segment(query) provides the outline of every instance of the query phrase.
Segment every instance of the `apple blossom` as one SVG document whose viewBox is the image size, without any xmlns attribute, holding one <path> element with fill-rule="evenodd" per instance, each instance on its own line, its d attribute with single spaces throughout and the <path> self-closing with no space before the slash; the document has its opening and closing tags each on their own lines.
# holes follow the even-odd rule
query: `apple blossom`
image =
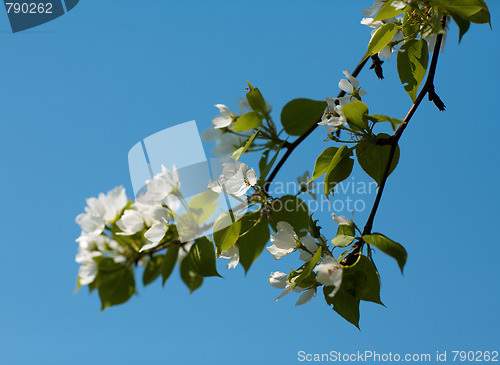
<svg viewBox="0 0 500 365">
<path fill-rule="evenodd" d="M 310 301 L 312 297 L 316 296 L 316 288 L 312 288 L 306 289 L 298 287 L 292 287 L 289 282 L 286 273 L 277 271 L 278 272 L 272 272 L 268 280 L 271 286 L 278 289 L 285 289 L 275 300 L 276 301 L 293 291 L 298 293 L 302 293 L 299 298 L 295 305 L 297 306 L 302 305 Z"/>
<path fill-rule="evenodd" d="M 162 171 L 153 177 L 153 180 L 146 180 L 147 189 L 146 193 L 139 195 L 136 199 L 140 204 L 159 205 L 166 201 L 168 207 L 175 211 L 177 207 L 177 199 L 170 197 L 171 194 L 176 195 L 180 187 L 179 175 L 175 166 L 173 166 L 173 170 L 169 171 L 166 167 L 162 165 Z"/>
<path fill-rule="evenodd" d="M 300 240 L 301 244 L 308 250 L 299 249 L 300 255 L 300 260 L 307 262 L 311 260 L 314 253 L 318 250 L 318 246 L 314 238 L 310 236 L 305 236 L 300 238 Z"/>
<path fill-rule="evenodd" d="M 239 161 L 231 162 L 223 164 L 224 168 L 222 173 L 219 177 L 217 181 L 213 180 L 209 182 L 208 188 L 217 193 L 225 192 L 225 193 L 236 196 L 242 196 L 253 186 L 257 183 L 257 177 L 253 168 L 251 169 L 245 164 Z"/>
<path fill-rule="evenodd" d="M 225 266 L 229 269 L 234 269 L 238 264 L 240 259 L 238 246 L 234 245 L 234 246 L 229 249 L 230 250 L 223 251 L 220 255 L 220 257 L 226 259 L 230 259 L 230 262 Z"/>
<path fill-rule="evenodd" d="M 334 286 L 334 290 L 332 292 L 329 296 L 332 297 L 336 294 L 340 287 L 342 280 L 342 269 L 339 263 L 331 256 L 326 256 L 316 267 L 314 270 L 318 273 L 316 278 L 319 283 L 328 286 Z"/>
<path fill-rule="evenodd" d="M 232 122 L 236 117 L 229 109 L 228 107 L 222 104 L 216 104 L 215 106 L 219 109 L 220 113 L 219 115 L 213 118 L 212 119 L 212 123 L 214 127 L 214 128 L 218 129 L 228 127 L 230 126 Z"/>
<path fill-rule="evenodd" d="M 336 224 L 337 223 L 339 225 L 353 225 L 353 222 L 344 216 L 340 216 L 335 214 L 336 213 L 332 213 L 332 217 Z"/>
<path fill-rule="evenodd" d="M 272 254 L 275 260 L 281 259 L 281 257 L 289 254 L 295 250 L 297 246 L 298 237 L 293 228 L 289 223 L 283 221 L 277 222 L 277 233 L 271 234 L 270 238 L 272 245 L 267 247 L 268 252 Z"/>
</svg>

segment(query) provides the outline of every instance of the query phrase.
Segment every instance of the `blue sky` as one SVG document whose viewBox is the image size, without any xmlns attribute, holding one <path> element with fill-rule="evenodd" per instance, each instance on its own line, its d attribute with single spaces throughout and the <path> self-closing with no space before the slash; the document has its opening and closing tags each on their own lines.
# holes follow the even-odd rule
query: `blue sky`
<svg viewBox="0 0 500 365">
<path fill-rule="evenodd" d="M 452 26 L 437 69 L 436 90 L 448 108 L 440 113 L 427 101 L 420 107 L 401 140 L 401 163 L 390 178 L 373 228 L 404 244 L 410 254 L 403 278 L 393 260 L 377 253 L 376 260 L 382 275 L 382 299 L 387 308 L 370 303 L 361 304 L 361 332 L 341 318 L 319 297 L 299 308 L 291 295 L 274 304 L 278 291 L 267 284 L 270 271 L 288 270 L 297 263 L 291 259 L 277 263 L 265 253 L 245 277 L 241 267 L 229 272 L 221 265 L 224 279 L 207 279 L 202 288 L 190 296 L 176 274 L 162 289 L 159 282 L 143 289 L 126 304 L 100 312 L 99 298 L 83 290 L 73 295 L 78 266 L 74 261 L 79 230 L 73 219 L 83 210 L 85 199 L 122 184 L 131 193 L 127 156 L 130 147 L 149 135 L 182 122 L 196 120 L 202 130 L 218 112 L 213 105 L 221 102 L 236 110 L 235 100 L 243 94 L 248 78 L 272 104 L 276 121 L 285 102 L 298 97 L 321 99 L 338 93 L 337 83 L 345 69 L 353 69 L 365 51 L 370 30 L 359 24 L 362 9 L 371 5 L 371 1 L 200 1 L 179 2 L 86 0 L 60 18 L 32 30 L 12 35 L 6 14 L 0 15 L 0 36 L 3 48 L 0 94 L 2 103 L 0 161 L 3 171 L 0 185 L 4 194 L 1 224 L 4 252 L 1 266 L 0 343 L 1 361 L 10 364 L 65 364 L 157 362 L 167 364 L 297 364 L 297 352 L 364 351 L 435 354 L 439 350 L 497 350 L 500 324 L 497 258 L 500 252 L 494 228 L 498 226 L 498 145 L 497 86 L 500 81 L 497 18 L 499 2 L 489 1 L 493 27 L 473 26 L 459 47 L 456 28 Z M 379 82 L 371 71 L 364 70 L 358 79 L 369 94 L 364 99 L 373 113 L 403 117 L 411 104 L 397 78 L 395 58 L 384 64 L 386 79 Z M 326 147 L 324 130 L 319 128 L 295 153 L 277 179 L 287 181 L 313 168 L 315 157 Z M 335 226 L 326 213 L 321 216 L 327 232 L 334 232 Z M 353 174 L 358 181 L 370 181 L 358 167 Z M 361 212 L 353 218 L 362 226 L 368 214 Z M 370 206 L 373 196 L 363 197 Z"/>
</svg>

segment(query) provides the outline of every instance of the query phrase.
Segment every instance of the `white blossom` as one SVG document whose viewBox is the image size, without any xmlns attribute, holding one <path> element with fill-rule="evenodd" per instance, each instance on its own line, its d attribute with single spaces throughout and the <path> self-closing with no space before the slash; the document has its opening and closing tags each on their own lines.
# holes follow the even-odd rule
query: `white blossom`
<svg viewBox="0 0 500 365">
<path fill-rule="evenodd" d="M 208 187 L 216 193 L 226 192 L 225 193 L 236 196 L 242 196 L 253 186 L 257 183 L 257 177 L 253 168 L 251 169 L 245 164 L 239 161 L 234 162 L 230 162 L 223 164 L 223 171 L 217 180 L 210 180 Z"/>
<path fill-rule="evenodd" d="M 314 238 L 310 236 L 305 236 L 300 238 L 301 245 L 302 244 L 308 251 L 302 250 L 304 249 L 299 249 L 300 255 L 300 260 L 307 262 L 311 260 L 314 253 L 316 253 L 318 246 Z"/>
<path fill-rule="evenodd" d="M 391 4 L 392 8 L 393 7 L 397 10 L 402 10 L 408 6 L 408 3 L 404 1 L 393 1 Z"/>
<path fill-rule="evenodd" d="M 173 166 L 173 170 L 169 171 L 166 167 L 162 165 L 162 172 L 154 176 L 152 180 L 146 180 L 147 189 L 146 193 L 138 196 L 136 200 L 141 204 L 160 205 L 172 194 L 176 194 L 180 187 L 179 175 L 175 166 Z M 173 210 L 177 208 L 176 204 L 171 204 L 177 201 L 176 199 L 168 199 L 167 206 Z"/>
<path fill-rule="evenodd" d="M 375 15 L 381 9 L 384 4 L 383 0 L 375 0 L 375 2 L 372 7 L 365 9 L 361 11 L 366 17 L 371 17 Z"/>
<path fill-rule="evenodd" d="M 279 260 L 283 256 L 288 255 L 296 249 L 298 237 L 293 228 L 289 223 L 281 221 L 277 223 L 278 233 L 271 234 L 270 238 L 272 245 L 267 247 L 268 252 L 272 254 L 275 260 Z"/>
<path fill-rule="evenodd" d="M 272 272 L 268 280 L 271 286 L 278 289 L 285 289 L 275 300 L 276 301 L 293 291 L 298 293 L 302 293 L 295 305 L 302 305 L 310 301 L 312 297 L 316 296 L 316 288 L 312 288 L 306 289 L 298 287 L 292 288 L 287 278 L 287 274 L 283 272 Z"/>
<path fill-rule="evenodd" d="M 332 217 L 336 224 L 337 223 L 339 225 L 353 225 L 353 222 L 344 216 L 340 216 L 335 214 L 336 213 L 332 213 Z"/>
<path fill-rule="evenodd" d="M 116 234 L 120 235 L 132 235 L 144 229 L 144 220 L 141 214 L 137 210 L 129 209 L 124 212 L 122 216 L 115 224 L 123 231 Z"/>
<path fill-rule="evenodd" d="M 342 269 L 339 263 L 331 256 L 327 256 L 313 269 L 318 273 L 316 278 L 319 283 L 328 286 L 334 286 L 334 290 L 328 296 L 333 297 L 338 291 L 340 287 L 342 280 Z"/>
<path fill-rule="evenodd" d="M 349 71 L 346 70 L 342 73 L 348 78 L 346 79 L 341 79 L 338 84 L 339 88 L 348 94 L 355 94 L 350 97 L 357 100 L 359 96 L 360 97 L 366 95 L 366 91 L 365 90 L 360 88 L 360 84 L 358 80 L 354 77 L 351 75 Z"/>
<path fill-rule="evenodd" d="M 125 189 L 121 186 L 107 192 L 107 194 L 100 193 L 97 198 L 93 197 L 86 200 L 87 204 L 85 208 L 85 213 L 79 214 L 75 220 L 80 226 L 83 231 L 92 236 L 97 236 L 102 233 L 106 224 L 114 222 L 119 214 L 127 204 L 128 200 L 125 193 Z"/>
<path fill-rule="evenodd" d="M 227 132 L 223 133 L 221 132 L 214 140 L 217 144 L 212 148 L 211 152 L 216 155 L 220 157 L 231 157 L 234 151 L 239 148 L 246 138 L 242 136 L 233 133 Z M 201 136 L 203 140 L 203 138 L 205 133 Z M 210 134 L 209 132 L 210 137 L 214 137 Z M 205 141 L 209 140 L 204 139 Z"/>
<path fill-rule="evenodd" d="M 342 112 L 342 108 L 348 101 L 349 97 L 335 98 L 326 97 L 327 107 L 325 112 L 322 117 L 322 120 L 318 124 L 327 128 L 328 133 L 332 133 L 336 131 L 343 125 L 347 125 L 347 119 Z"/>
<path fill-rule="evenodd" d="M 214 127 L 214 128 L 218 129 L 228 127 L 230 126 L 233 120 L 236 116 L 230 111 L 228 107 L 222 104 L 216 104 L 215 106 L 219 109 L 220 113 L 220 114 L 213 118 L 212 119 L 212 123 Z"/>
<path fill-rule="evenodd" d="M 80 285 L 88 285 L 94 281 L 98 271 L 96 262 L 92 260 L 83 264 L 79 267 L 78 276 L 78 281 Z"/>
<path fill-rule="evenodd" d="M 164 222 L 160 222 L 153 224 L 149 230 L 145 232 L 144 237 L 151 242 L 143 246 L 140 250 L 140 252 L 151 249 L 157 246 L 166 234 L 168 228 L 168 224 L 165 220 Z"/>
<path fill-rule="evenodd" d="M 230 259 L 230 262 L 225 266 L 229 269 L 233 269 L 238 265 L 240 257 L 239 254 L 239 250 L 238 246 L 234 245 L 234 246 L 229 249 L 230 250 L 223 251 L 220 255 L 220 257 L 226 259 Z"/>
</svg>

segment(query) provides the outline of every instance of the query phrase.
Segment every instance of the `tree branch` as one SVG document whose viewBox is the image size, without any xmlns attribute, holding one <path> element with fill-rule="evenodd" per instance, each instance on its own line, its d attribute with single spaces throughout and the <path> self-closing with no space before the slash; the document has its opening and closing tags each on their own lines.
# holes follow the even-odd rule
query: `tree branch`
<svg viewBox="0 0 500 365">
<path fill-rule="evenodd" d="M 391 138 L 392 142 L 388 160 L 381 181 L 370 215 L 366 223 L 363 231 L 363 235 L 370 234 L 372 229 L 374 220 L 381 198 L 389 173 L 390 167 L 392 163 L 398 142 L 411 119 L 414 114 L 427 93 L 434 92 L 434 80 L 443 34 L 438 34 L 437 36 L 429 71 L 426 81 L 419 94 L 404 119 L 402 123 Z M 446 17 L 442 17 L 441 22 L 444 29 Z"/>
<path fill-rule="evenodd" d="M 321 119 L 319 119 L 304 133 L 291 143 L 287 145 L 286 151 L 272 171 L 266 181 L 263 185 L 263 191 L 267 196 L 269 186 L 272 182 L 284 164 L 295 148 L 313 132 L 317 127 L 319 122 L 321 122 Z M 359 74 L 367 62 L 369 58 L 360 61 L 360 62 L 352 73 L 352 76 L 355 77 Z M 341 91 L 337 97 L 339 98 L 345 96 L 345 91 Z"/>
</svg>

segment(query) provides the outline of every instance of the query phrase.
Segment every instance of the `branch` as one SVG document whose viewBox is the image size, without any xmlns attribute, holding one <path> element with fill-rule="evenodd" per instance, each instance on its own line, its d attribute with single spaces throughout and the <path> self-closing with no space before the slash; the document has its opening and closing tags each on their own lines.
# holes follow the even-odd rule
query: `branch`
<svg viewBox="0 0 500 365">
<path fill-rule="evenodd" d="M 281 158 L 263 185 L 263 191 L 267 196 L 269 186 L 272 182 L 284 164 L 295 148 L 313 132 L 317 127 L 319 122 L 321 122 L 321 119 L 319 119 L 304 133 L 291 143 L 287 145 L 287 149 L 285 153 Z M 352 76 L 355 77 L 359 74 L 365 65 L 369 58 L 366 58 L 360 62 L 352 73 Z M 345 91 L 341 91 L 337 97 L 339 98 L 345 96 Z"/>
<path fill-rule="evenodd" d="M 426 81 L 423 87 L 403 121 L 402 123 L 391 138 L 392 142 L 388 160 L 381 181 L 371 212 L 363 231 L 363 235 L 370 234 L 372 229 L 374 220 L 381 198 L 389 173 L 390 168 L 396 149 L 398 142 L 411 119 L 414 114 L 427 93 L 435 95 L 434 88 L 434 80 L 443 34 L 438 34 L 437 36 L 429 71 Z M 442 17 L 441 22 L 444 29 L 446 17 Z M 436 96 L 440 102 L 439 97 Z"/>
</svg>

